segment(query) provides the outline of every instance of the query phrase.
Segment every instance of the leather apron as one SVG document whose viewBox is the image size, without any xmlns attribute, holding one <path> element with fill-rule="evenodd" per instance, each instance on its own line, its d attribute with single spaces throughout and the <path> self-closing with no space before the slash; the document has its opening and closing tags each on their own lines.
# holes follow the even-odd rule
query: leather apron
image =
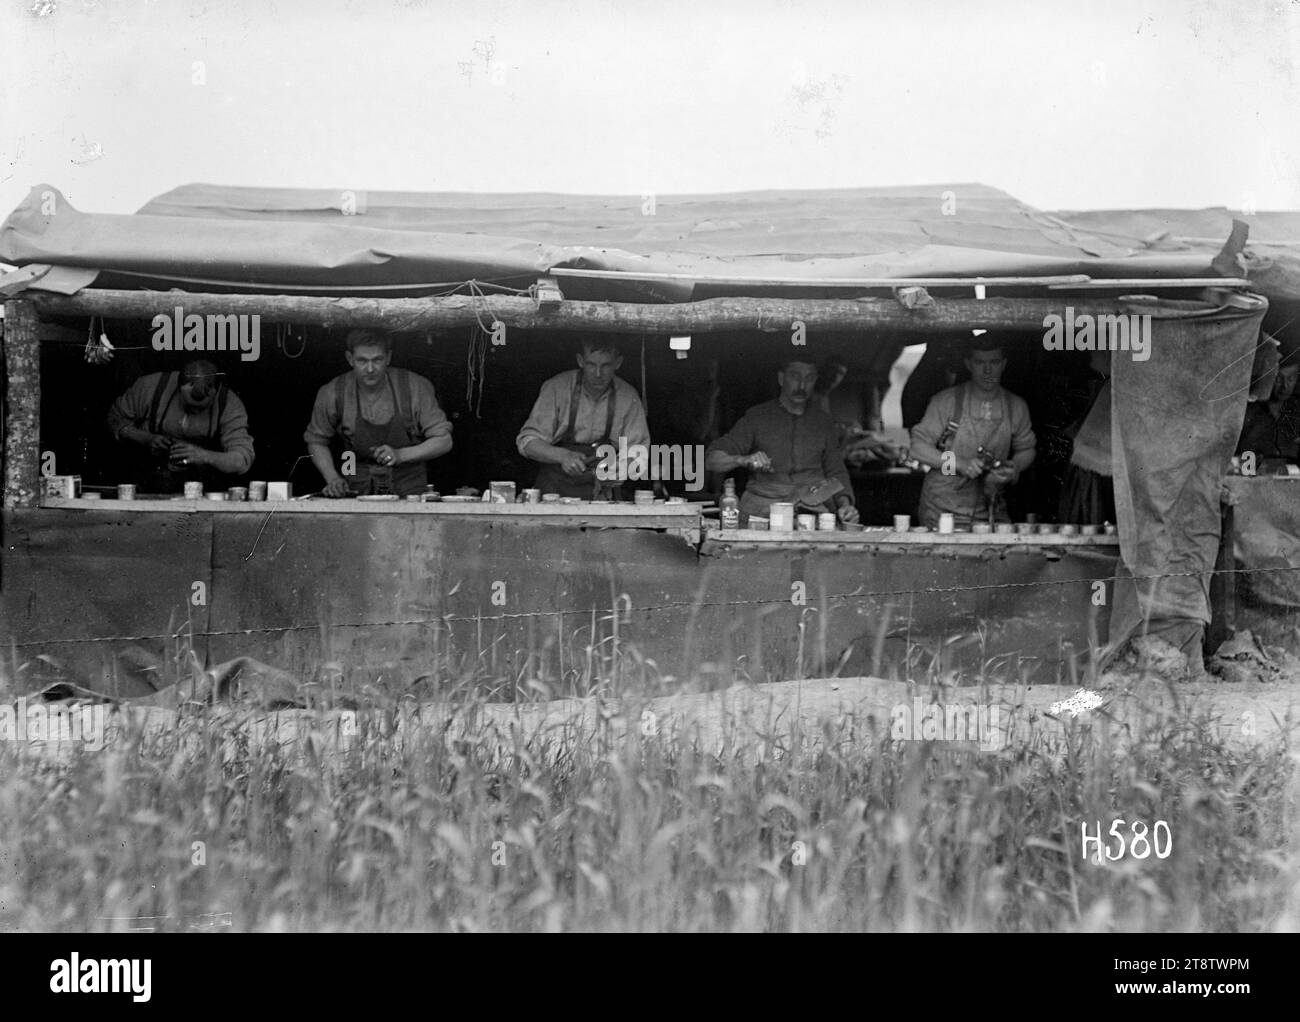
<svg viewBox="0 0 1300 1022">
<path fill-rule="evenodd" d="M 547 463 L 541 465 L 534 486 L 543 493 L 556 493 L 563 497 L 574 497 L 582 499 L 615 499 L 621 491 L 621 483 L 616 480 L 600 480 L 596 478 L 595 467 L 598 461 L 596 450 L 601 444 L 614 444 L 612 437 L 616 397 L 616 385 L 611 381 L 608 397 L 607 416 L 603 438 L 591 443 L 576 443 L 575 430 L 582 385 L 582 372 L 575 369 L 575 379 L 570 400 L 570 409 L 567 427 L 553 445 L 582 454 L 587 458 L 589 467 L 584 473 L 574 476 L 567 475 L 559 465 Z"/>
<path fill-rule="evenodd" d="M 392 414 L 386 422 L 377 424 L 367 421 L 362 415 L 359 387 L 354 387 L 355 419 L 352 435 L 343 437 L 343 449 L 352 451 L 356 457 L 356 475 L 347 480 L 352 493 L 360 495 L 396 494 L 402 496 L 421 493 L 427 482 L 427 473 L 424 461 L 394 466 L 381 465 L 373 460 L 370 451 L 380 445 L 387 444 L 396 450 L 410 445 L 411 440 L 399 412 L 400 407 L 391 373 L 386 375 L 392 402 Z"/>
<path fill-rule="evenodd" d="M 960 474 L 946 475 L 939 469 L 933 469 L 924 476 L 918 513 L 919 524 L 937 530 L 940 513 L 953 513 L 956 528 L 968 528 L 976 521 L 988 522 L 988 499 L 984 489 L 982 477 L 972 480 Z M 964 384 L 958 396 L 959 423 L 955 435 L 938 449 L 952 451 L 958 461 L 977 457 L 980 446 L 1000 460 L 1006 459 L 1010 453 L 1011 439 L 1010 406 L 1004 389 L 989 405 L 1000 404 L 1002 414 L 1000 419 L 973 415 L 973 405 L 983 404 L 973 399 L 970 386 Z M 996 521 L 1010 521 L 1000 500 L 996 506 Z"/>
</svg>

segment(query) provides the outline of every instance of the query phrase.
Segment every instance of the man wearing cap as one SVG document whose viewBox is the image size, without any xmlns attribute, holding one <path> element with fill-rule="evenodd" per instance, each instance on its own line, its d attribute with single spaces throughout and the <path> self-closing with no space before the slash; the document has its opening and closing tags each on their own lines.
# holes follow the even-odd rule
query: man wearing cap
<svg viewBox="0 0 1300 1022">
<path fill-rule="evenodd" d="M 544 382 L 531 412 L 515 441 L 519 453 L 541 465 L 534 485 L 539 491 L 584 499 L 617 497 L 621 485 L 616 481 L 597 478 L 598 447 L 607 444 L 618 448 L 620 437 L 626 440 L 627 449 L 650 446 L 650 436 L 641 399 L 635 389 L 616 375 L 623 360 L 611 338 L 584 339 L 576 357 L 577 369 L 561 373 Z"/>
<path fill-rule="evenodd" d="M 320 387 L 304 437 L 311 460 L 325 481 L 323 493 L 328 497 L 392 494 L 403 496 L 421 493 L 427 482 L 426 462 L 447 453 L 452 447 L 451 425 L 438 403 L 432 382 L 414 372 L 390 366 L 392 346 L 389 336 L 370 330 L 352 330 L 346 337 L 346 358 L 351 369 Z"/>
<path fill-rule="evenodd" d="M 778 397 L 750 408 L 730 430 L 707 448 L 706 467 L 709 472 L 728 473 L 742 467 L 750 470 L 749 481 L 739 501 L 742 525 L 752 516 L 767 516 L 773 502 L 791 502 L 810 508 L 833 508 L 841 522 L 857 523 L 858 515 L 834 420 L 813 402 L 818 367 L 802 355 L 784 360 L 777 375 L 780 391 Z"/>
<path fill-rule="evenodd" d="M 184 481 L 202 481 L 206 490 L 226 489 L 249 471 L 254 461 L 254 442 L 249 432 L 247 411 L 241 399 L 224 382 L 224 376 L 210 360 L 193 360 L 177 371 L 147 374 L 136 381 L 114 402 L 107 416 L 108 427 L 117 442 L 126 444 L 132 464 L 131 472 L 142 492 L 169 493 L 179 491 Z"/>
</svg>

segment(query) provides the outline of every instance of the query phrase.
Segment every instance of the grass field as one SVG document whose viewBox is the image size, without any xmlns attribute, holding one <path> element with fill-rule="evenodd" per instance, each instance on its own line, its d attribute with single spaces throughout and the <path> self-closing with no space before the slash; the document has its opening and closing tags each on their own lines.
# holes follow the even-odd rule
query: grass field
<svg viewBox="0 0 1300 1022">
<path fill-rule="evenodd" d="M 1164 722 L 1118 747 L 1094 731 L 1073 730 L 1052 754 L 1023 748 L 999 756 L 945 753 L 943 743 L 899 742 L 849 716 L 815 734 L 794 733 L 717 752 L 630 728 L 622 739 L 601 728 L 576 738 L 545 733 L 501 746 L 500 740 L 457 741 L 423 729 L 413 741 L 394 741 L 397 707 L 357 713 L 355 738 L 347 752 L 322 753 L 323 744 L 253 741 L 208 710 L 186 715 L 177 730 L 51 761 L 14 742 L 0 742 L 0 929 L 91 931 L 131 929 L 339 930 L 1008 931 L 1250 931 L 1300 928 L 1300 862 L 1292 781 L 1295 759 L 1284 747 L 1224 745 L 1196 718 Z M 1081 859 L 1081 823 L 1107 831 L 1114 820 L 1168 823 L 1173 852 L 1098 865 Z"/>
</svg>

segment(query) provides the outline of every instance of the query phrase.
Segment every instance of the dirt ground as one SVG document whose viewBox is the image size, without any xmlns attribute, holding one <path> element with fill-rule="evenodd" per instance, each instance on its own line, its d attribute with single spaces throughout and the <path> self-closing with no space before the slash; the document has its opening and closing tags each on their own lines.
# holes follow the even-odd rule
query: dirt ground
<svg viewBox="0 0 1300 1022">
<path fill-rule="evenodd" d="M 613 744 L 639 735 L 642 740 L 698 739 L 704 751 L 721 753 L 760 748 L 768 741 L 790 748 L 797 730 L 803 743 L 817 743 L 830 733 L 839 742 L 854 735 L 879 738 L 898 727 L 906 737 L 976 738 L 974 731 L 925 732 L 922 723 L 910 724 L 911 716 L 933 700 L 948 708 L 985 706 L 993 729 L 979 735 L 981 752 L 1013 753 L 1027 742 L 1046 749 L 1070 727 L 1088 726 L 1098 737 L 1104 730 L 1120 744 L 1144 722 L 1189 711 L 1216 735 L 1236 746 L 1273 742 L 1300 729 L 1300 671 L 1278 672 L 1272 680 L 1204 681 L 1169 684 L 1120 672 L 1102 675 L 1095 690 L 1100 704 L 1075 716 L 1062 704 L 1079 690 L 1061 686 L 965 686 L 942 689 L 869 677 L 805 679 L 642 700 L 569 699 L 535 703 L 489 703 L 472 706 L 431 702 L 408 705 L 397 718 L 394 741 L 441 735 L 447 740 L 496 740 L 500 753 L 510 753 L 520 739 L 537 736 L 551 741 L 554 749 L 597 734 Z M 255 710 L 233 706 L 217 714 L 224 725 L 256 741 L 272 736 L 296 746 L 309 733 L 319 753 L 350 746 L 358 733 L 358 719 L 347 711 Z M 108 713 L 107 737 L 110 747 L 131 732 L 164 736 L 177 730 L 179 711 L 159 707 L 124 706 Z M 32 751 L 68 755 L 72 742 L 31 742 Z"/>
</svg>

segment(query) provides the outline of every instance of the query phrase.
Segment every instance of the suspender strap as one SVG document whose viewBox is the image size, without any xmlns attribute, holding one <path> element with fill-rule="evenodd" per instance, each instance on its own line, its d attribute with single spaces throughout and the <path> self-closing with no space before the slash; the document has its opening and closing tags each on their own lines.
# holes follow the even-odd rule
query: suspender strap
<svg viewBox="0 0 1300 1022">
<path fill-rule="evenodd" d="M 567 428 L 556 443 L 576 442 L 575 428 L 581 394 L 582 378 L 582 370 L 575 370 L 575 378 L 570 400 L 570 408 Z M 617 391 L 615 382 L 611 382 L 607 408 L 607 414 L 604 435 L 597 440 L 607 440 L 611 437 L 614 422 L 616 397 Z"/>
<path fill-rule="evenodd" d="M 616 382 L 611 381 L 608 402 L 606 425 L 603 437 L 598 439 L 609 440 L 611 437 L 614 420 L 615 409 L 617 390 Z"/>
<path fill-rule="evenodd" d="M 574 383 L 571 391 L 570 402 L 570 407 L 567 428 L 557 441 L 561 444 L 575 441 L 575 429 L 581 385 L 581 370 L 574 370 Z"/>
<path fill-rule="evenodd" d="M 223 383 L 218 385 L 218 395 L 214 405 L 216 412 L 215 419 L 212 420 L 209 435 L 209 441 L 214 442 L 220 439 L 221 425 L 226 407 L 229 390 Z"/>
<path fill-rule="evenodd" d="M 413 392 L 415 384 L 414 374 L 397 370 L 390 370 L 389 376 L 390 388 L 393 395 L 397 416 L 406 429 L 409 442 L 416 444 L 422 441 L 413 415 Z M 402 376 L 404 385 L 399 387 L 394 384 L 393 376 L 398 373 Z"/>
<path fill-rule="evenodd" d="M 413 374 L 394 368 L 387 374 L 390 390 L 394 403 L 395 413 L 407 431 L 409 441 L 414 445 L 424 440 L 414 416 L 413 392 L 415 384 Z M 333 398 L 334 404 L 334 414 L 342 431 L 345 387 L 348 379 L 348 373 L 335 377 Z M 354 387 L 356 418 L 361 418 L 359 396 L 359 388 Z M 393 377 L 400 373 L 404 378 L 404 387 L 396 387 Z"/>
<path fill-rule="evenodd" d="M 954 412 L 941 434 L 939 448 L 945 450 L 950 450 L 955 442 L 962 418 L 965 404 L 968 394 L 968 384 L 963 384 L 957 394 Z"/>
<path fill-rule="evenodd" d="M 172 377 L 178 375 L 174 373 L 161 373 L 153 394 L 149 416 L 149 431 L 154 434 L 159 433 L 160 421 L 160 408 L 163 396 Z"/>
</svg>

